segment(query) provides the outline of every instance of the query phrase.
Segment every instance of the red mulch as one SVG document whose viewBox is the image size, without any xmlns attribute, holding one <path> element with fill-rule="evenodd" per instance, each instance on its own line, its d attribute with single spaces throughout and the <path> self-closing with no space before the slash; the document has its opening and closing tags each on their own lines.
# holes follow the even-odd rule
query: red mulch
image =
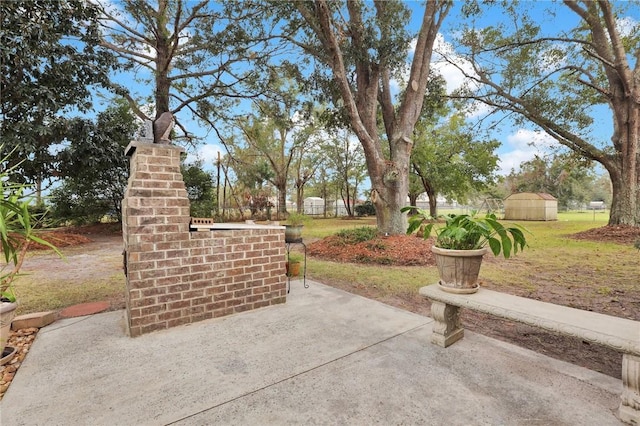
<svg viewBox="0 0 640 426">
<path fill-rule="evenodd" d="M 332 236 L 311 243 L 308 247 L 308 253 L 312 256 L 326 260 L 341 262 L 374 264 L 410 266 L 436 265 L 431 251 L 432 241 L 412 236 L 396 235 L 394 236 L 380 236 L 374 239 L 354 244 L 346 244 L 340 237 Z"/>
<path fill-rule="evenodd" d="M 85 244 L 93 241 L 91 237 L 107 235 L 108 236 L 121 234 L 123 226 L 119 223 L 106 223 L 104 224 L 96 224 L 45 230 L 37 232 L 37 236 L 49 242 L 58 248 Z M 30 245 L 29 250 L 47 250 L 49 247 L 33 242 Z"/>
<path fill-rule="evenodd" d="M 571 238 L 582 240 L 586 240 L 602 242 L 608 242 L 626 245 L 627 244 L 633 244 L 636 240 L 640 239 L 640 228 L 626 225 L 619 225 L 615 226 L 607 226 L 596 228 L 570 235 Z"/>
<path fill-rule="evenodd" d="M 55 231 L 47 231 L 45 232 L 39 232 L 37 236 L 58 248 L 70 246 L 74 246 L 90 242 L 93 240 L 83 235 L 71 233 Z M 51 249 L 48 247 L 38 243 L 32 242 L 29 247 L 29 250 L 46 250 Z"/>
</svg>

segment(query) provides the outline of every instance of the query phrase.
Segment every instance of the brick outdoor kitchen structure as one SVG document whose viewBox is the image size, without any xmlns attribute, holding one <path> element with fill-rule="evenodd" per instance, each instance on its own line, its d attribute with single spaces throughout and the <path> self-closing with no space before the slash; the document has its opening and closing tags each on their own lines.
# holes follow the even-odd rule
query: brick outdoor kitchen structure
<svg viewBox="0 0 640 426">
<path fill-rule="evenodd" d="M 180 168 L 180 159 L 183 149 L 173 145 L 134 141 L 126 148 L 126 155 L 130 157 L 130 176 L 122 207 L 126 287 L 127 327 L 131 337 L 157 330 L 286 302 L 286 286 L 285 265 L 286 255 L 283 226 L 230 223 L 219 223 L 191 225 L 189 202 Z"/>
</svg>

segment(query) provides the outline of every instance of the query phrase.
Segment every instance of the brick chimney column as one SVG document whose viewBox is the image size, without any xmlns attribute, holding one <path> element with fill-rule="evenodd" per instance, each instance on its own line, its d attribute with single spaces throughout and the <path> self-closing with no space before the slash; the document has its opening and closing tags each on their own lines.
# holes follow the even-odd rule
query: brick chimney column
<svg viewBox="0 0 640 426">
<path fill-rule="evenodd" d="M 180 158 L 185 149 L 169 144 L 157 144 L 134 141 L 127 147 L 125 154 L 130 157 L 130 175 L 122 206 L 125 269 L 127 286 L 126 291 L 127 326 L 130 336 L 136 336 L 154 330 L 168 328 L 169 319 L 162 316 L 167 310 L 167 301 L 168 287 L 180 283 L 184 274 L 188 273 L 189 266 L 181 266 L 180 258 L 185 257 L 188 251 L 181 242 L 189 238 L 190 206 L 180 168 Z"/>
</svg>

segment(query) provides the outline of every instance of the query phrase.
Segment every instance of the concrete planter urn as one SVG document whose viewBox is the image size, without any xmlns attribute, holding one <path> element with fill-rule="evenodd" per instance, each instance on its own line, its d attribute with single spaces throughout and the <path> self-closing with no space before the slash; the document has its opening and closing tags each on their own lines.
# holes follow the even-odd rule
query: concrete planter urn
<svg viewBox="0 0 640 426">
<path fill-rule="evenodd" d="M 301 213 L 294 212 L 289 214 L 287 218 L 287 222 L 285 225 L 285 243 L 298 243 L 302 242 L 302 229 L 304 225 L 309 219 L 309 217 Z"/>
<path fill-rule="evenodd" d="M 15 317 L 16 313 L 17 304 L 12 302 L 0 302 L 0 358 L 6 346 L 9 336 L 12 321 Z"/>
<path fill-rule="evenodd" d="M 450 293 L 467 294 L 476 293 L 479 287 L 478 277 L 483 256 L 489 248 L 495 256 L 503 254 L 506 259 L 526 246 L 525 230 L 521 225 L 503 226 L 494 214 L 489 213 L 482 217 L 477 217 L 475 212 L 469 214 L 450 214 L 443 217 L 433 218 L 428 211 L 411 206 L 400 209 L 404 212 L 416 212 L 409 219 L 408 235 L 416 231 L 425 239 L 429 239 L 433 229 L 436 235 L 432 248 L 440 276 L 439 288 Z M 444 223 L 438 222 L 438 219 L 444 219 Z"/>
<path fill-rule="evenodd" d="M 439 285 L 442 290 L 447 292 L 461 294 L 468 294 L 475 293 L 479 289 L 478 280 L 479 273 L 483 257 L 487 250 L 486 247 L 474 250 L 457 250 L 445 249 L 433 246 L 432 251 L 434 255 L 440 278 Z"/>
</svg>

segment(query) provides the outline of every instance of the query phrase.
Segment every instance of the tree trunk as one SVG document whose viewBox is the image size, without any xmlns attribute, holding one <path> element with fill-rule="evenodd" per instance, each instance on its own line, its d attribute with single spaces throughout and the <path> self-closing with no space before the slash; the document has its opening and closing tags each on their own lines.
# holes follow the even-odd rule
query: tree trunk
<svg viewBox="0 0 640 426">
<path fill-rule="evenodd" d="M 416 193 L 411 192 L 410 194 L 409 192 L 409 205 L 414 206 L 418 205 L 417 204 L 417 199 L 419 195 L 420 194 Z"/>
<path fill-rule="evenodd" d="M 296 197 L 297 209 L 296 209 L 298 213 L 304 213 L 304 184 L 305 183 L 300 180 L 299 179 L 296 183 Z"/>
<path fill-rule="evenodd" d="M 431 190 L 427 190 L 427 194 L 429 199 L 429 208 L 430 214 L 433 218 L 437 217 L 437 194 L 436 194 Z"/>
<path fill-rule="evenodd" d="M 156 17 L 156 28 L 157 32 L 156 37 L 157 42 L 155 48 L 156 52 L 155 65 L 155 106 L 156 112 L 155 119 L 158 119 L 162 113 L 170 111 L 169 106 L 169 94 L 171 83 L 168 75 L 171 59 L 169 39 L 169 32 L 167 29 L 167 14 L 168 2 L 165 0 L 158 1 L 158 13 Z M 154 141 L 158 144 L 161 135 L 154 135 Z"/>
<path fill-rule="evenodd" d="M 348 31 L 343 32 L 342 27 L 334 22 L 332 9 L 326 0 L 317 0 L 313 3 L 295 2 L 296 6 L 313 31 L 317 34 L 325 52 L 323 59 L 330 67 L 352 129 L 362 145 L 372 186 L 372 201 L 376 209 L 377 226 L 380 233 L 390 235 L 405 234 L 407 226 L 406 214 L 399 212 L 405 206 L 409 188 L 409 158 L 411 151 L 413 130 L 422 108 L 429 75 L 432 50 L 438 31 L 451 6 L 451 2 L 426 1 L 422 23 L 416 42 L 407 88 L 399 105 L 394 105 L 391 87 L 392 69 L 383 56 L 380 62 L 372 60 L 366 40 L 370 36 L 367 32 L 362 9 L 365 3 L 352 1 L 346 3 L 349 19 Z M 390 18 L 391 9 L 386 9 L 386 2 L 373 2 L 379 18 Z M 389 147 L 389 157 L 385 153 L 379 133 L 381 123 L 377 120 L 381 114 Z M 344 42 L 348 43 L 349 54 L 343 53 Z M 388 34 L 384 29 L 380 34 L 383 41 Z M 347 66 L 348 62 L 353 62 L 353 68 Z"/>
<path fill-rule="evenodd" d="M 286 183 L 285 185 L 279 184 L 275 184 L 276 188 L 278 192 L 278 213 L 287 213 L 286 202 Z"/>
<path fill-rule="evenodd" d="M 346 211 L 348 217 L 353 217 L 354 215 L 352 207 L 352 199 L 349 186 L 348 183 L 344 186 L 346 187 L 346 191 L 341 191 L 341 195 L 343 203 L 345 206 Z"/>
<path fill-rule="evenodd" d="M 434 188 L 430 183 L 428 179 L 425 178 L 418 168 L 418 174 L 424 189 L 428 197 L 429 203 L 429 209 L 431 217 L 437 217 L 437 194 Z"/>
<path fill-rule="evenodd" d="M 373 174 L 369 166 L 372 184 L 372 201 L 376 209 L 377 226 L 381 233 L 387 235 L 396 235 L 405 234 L 407 227 L 407 219 L 406 214 L 400 212 L 400 208 L 407 206 L 407 197 L 409 193 L 409 161 L 411 145 L 401 141 L 397 141 L 392 146 L 391 158 L 396 158 L 396 162 L 388 161 L 384 162 L 384 168 L 374 168 Z"/>
<path fill-rule="evenodd" d="M 621 225 L 640 226 L 640 185 L 637 181 L 633 183 L 628 182 L 629 177 L 618 172 L 610 173 L 612 185 L 612 199 L 611 208 L 608 225 L 613 226 Z"/>
</svg>

